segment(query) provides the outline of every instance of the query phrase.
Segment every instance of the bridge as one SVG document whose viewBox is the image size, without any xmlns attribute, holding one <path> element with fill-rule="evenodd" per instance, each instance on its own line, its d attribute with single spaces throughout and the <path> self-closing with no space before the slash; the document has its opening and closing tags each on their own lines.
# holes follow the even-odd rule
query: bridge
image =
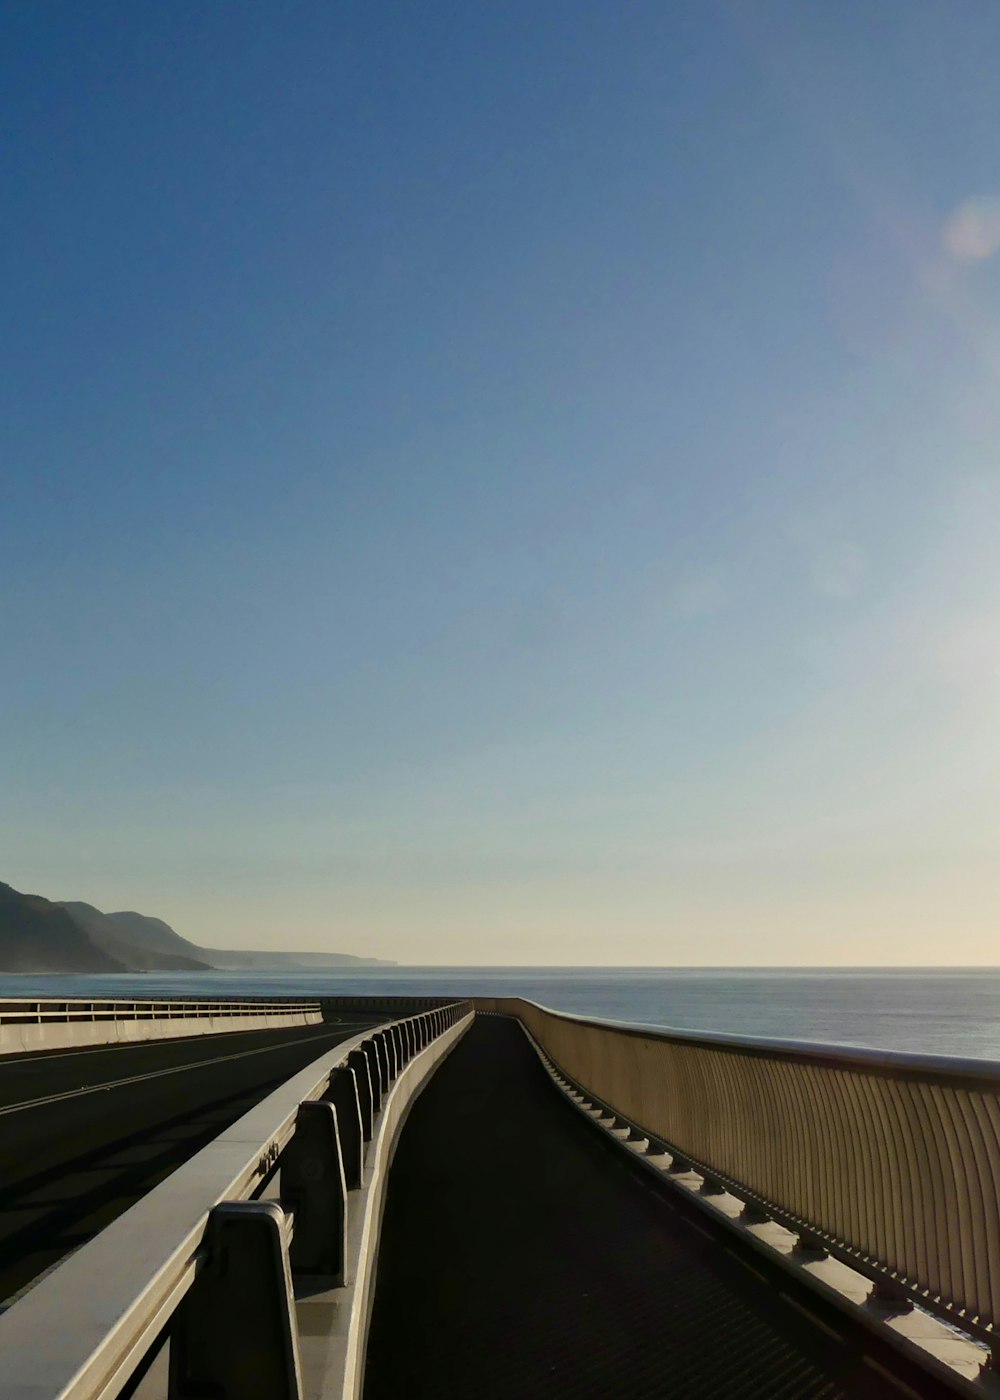
<svg viewBox="0 0 1000 1400">
<path fill-rule="evenodd" d="M 482 998 L 460 1002 L 331 998 L 311 1003 L 3 1003 L 0 1044 L 22 1043 L 0 1062 L 0 1110 L 6 1133 L 0 1211 L 7 1306 L 0 1317 L 0 1394 L 7 1400 L 339 1400 L 343 1397 L 757 1397 L 998 1396 L 995 1340 L 1000 1298 L 1000 1066 L 952 1059 L 655 1031 L 556 1013 L 525 1000 Z"/>
</svg>

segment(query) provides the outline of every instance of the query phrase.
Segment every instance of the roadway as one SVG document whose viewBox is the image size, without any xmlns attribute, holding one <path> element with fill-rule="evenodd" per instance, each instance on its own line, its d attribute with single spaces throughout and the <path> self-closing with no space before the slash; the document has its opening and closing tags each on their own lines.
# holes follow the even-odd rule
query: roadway
<svg viewBox="0 0 1000 1400">
<path fill-rule="evenodd" d="M 365 1400 L 512 1400 L 840 1400 L 937 1400 L 953 1393 L 781 1269 L 744 1249 L 678 1192 L 660 1185 L 627 1153 L 591 1125 L 556 1089 L 519 1027 L 508 1018 L 481 1016 L 430 1081 L 407 1119 L 393 1164 L 379 1250 L 377 1281 L 367 1356 Z"/>
<path fill-rule="evenodd" d="M 0 1057 L 0 1300 L 1 1309 L 67 1253 L 81 1245 L 274 1088 L 334 1046 L 376 1022 L 357 1013 L 318 1026 L 223 1034 L 135 1044 Z"/>
</svg>

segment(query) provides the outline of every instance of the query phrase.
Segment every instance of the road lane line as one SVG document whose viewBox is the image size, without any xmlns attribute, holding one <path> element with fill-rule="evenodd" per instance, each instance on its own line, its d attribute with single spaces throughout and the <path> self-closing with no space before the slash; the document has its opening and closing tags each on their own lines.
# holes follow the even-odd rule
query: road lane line
<svg viewBox="0 0 1000 1400">
<path fill-rule="evenodd" d="M 76 1056 L 110 1054 L 124 1050 L 128 1051 L 162 1048 L 166 1046 L 182 1046 L 198 1042 L 215 1042 L 234 1034 L 258 1034 L 267 1032 L 248 1030 L 238 1030 L 234 1032 L 223 1031 L 180 1037 L 166 1037 L 154 1040 L 126 1041 L 70 1048 L 56 1048 L 36 1054 L 11 1053 L 0 1056 L 0 1078 L 5 1069 L 42 1062 L 52 1062 Z M 371 1022 L 365 1021 L 358 1024 L 359 1029 L 368 1026 Z M 318 1025 L 300 1028 L 306 1030 L 317 1030 Z M 344 1024 L 355 1024 L 348 1018 L 342 1018 Z M 333 1027 L 337 1022 L 331 1021 L 322 1024 Z M 274 1027 L 275 1031 L 284 1027 Z"/>
<path fill-rule="evenodd" d="M 168 1067 L 158 1070 L 83 1087 L 6 1106 L 0 1108 L 0 1116 L 6 1116 L 18 1112 L 141 1082 L 192 1069 L 199 1069 L 252 1056 L 270 1053 L 274 1051 L 323 1039 L 322 1034 L 314 1037 L 301 1038 L 235 1053 Z M 330 1034 L 340 1034 L 339 1030 Z"/>
</svg>

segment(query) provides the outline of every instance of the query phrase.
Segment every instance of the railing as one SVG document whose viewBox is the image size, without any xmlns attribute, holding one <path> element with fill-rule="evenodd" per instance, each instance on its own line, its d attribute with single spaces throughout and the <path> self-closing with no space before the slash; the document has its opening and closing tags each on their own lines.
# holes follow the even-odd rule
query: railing
<svg viewBox="0 0 1000 1400">
<path fill-rule="evenodd" d="M 321 1011 L 321 1001 L 268 1000 L 264 999 L 224 1000 L 156 1000 L 115 999 L 99 1000 L 5 999 L 0 1002 L 0 1024 L 55 1024 L 106 1021 L 246 1016 L 316 1013 Z"/>
<path fill-rule="evenodd" d="M 365 995 L 341 995 L 320 997 L 323 1008 L 338 1011 L 360 1011 L 369 1012 L 373 1009 L 383 1009 L 388 1013 L 397 1017 L 413 1015 L 426 1010 L 437 1009 L 450 1003 L 449 998 L 439 996 L 383 995 L 372 992 Z"/>
<path fill-rule="evenodd" d="M 996 1347 L 1000 1318 L 1000 1065 L 959 1059 L 668 1032 L 566 1016 L 521 999 L 477 998 L 476 1008 L 516 1015 L 562 1072 L 641 1130 L 643 1134 L 765 1214 L 796 1232 L 808 1247 L 820 1248 L 874 1279 L 882 1292 L 916 1302 Z"/>
<path fill-rule="evenodd" d="M 321 1000 L 305 1001 L 273 999 L 211 1000 L 199 998 L 185 1001 L 130 999 L 6 999 L 0 1002 L 0 1055 L 136 1041 L 319 1024 L 324 1019 Z"/>
<path fill-rule="evenodd" d="M 336 1314 L 339 1289 L 343 1314 L 333 1325 L 338 1380 L 324 1380 L 323 1396 L 361 1395 L 364 1344 L 385 1178 L 395 1138 L 411 1098 L 471 1019 L 470 1003 L 454 1003 L 370 1030 L 342 1044 L 291 1078 L 28 1292 L 0 1318 L 0 1392 L 6 1400 L 109 1400 L 132 1392 L 169 1342 L 168 1395 L 174 1400 L 210 1394 L 250 1400 L 300 1400 L 304 1389 L 294 1292 L 321 1293 L 326 1315 Z M 260 1199 L 276 1186 L 278 1199 Z"/>
</svg>

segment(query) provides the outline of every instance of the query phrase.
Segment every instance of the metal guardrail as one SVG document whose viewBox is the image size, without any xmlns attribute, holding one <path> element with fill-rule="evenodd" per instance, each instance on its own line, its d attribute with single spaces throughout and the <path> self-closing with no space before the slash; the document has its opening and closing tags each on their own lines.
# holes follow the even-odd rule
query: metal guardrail
<svg viewBox="0 0 1000 1400">
<path fill-rule="evenodd" d="M 322 1010 L 320 1001 L 266 1000 L 154 1000 L 117 999 L 95 1000 L 71 999 L 60 1000 L 0 999 L 0 1024 L 55 1024 L 85 1022 L 188 1018 L 192 1019 L 255 1015 L 318 1013 Z"/>
<path fill-rule="evenodd" d="M 365 1145 L 390 1108 L 390 1088 L 407 1065 L 470 1015 L 471 1004 L 460 1001 L 380 1026 L 346 1041 L 295 1075 L 26 1293 L 0 1319 L 0 1392 L 6 1400 L 111 1400 L 131 1393 L 166 1342 L 170 1342 L 168 1395 L 175 1400 L 211 1395 L 238 1395 L 241 1400 L 301 1400 L 302 1390 L 293 1288 L 300 1281 L 313 1290 L 346 1284 L 351 1194 L 365 1184 Z M 260 1199 L 277 1175 L 281 1202 Z"/>
<path fill-rule="evenodd" d="M 419 996 L 407 994 L 378 994 L 374 992 L 366 994 L 321 996 L 320 1001 L 324 1009 L 340 1011 L 361 1010 L 366 1012 L 376 1008 L 382 1009 L 399 1017 L 409 1016 L 427 1010 L 437 1009 L 452 1003 L 447 996 Z"/>
<path fill-rule="evenodd" d="M 1000 1327 L 1000 1063 L 655 1030 L 565 1015 L 519 998 L 476 998 L 476 1009 L 515 1015 L 565 1075 L 641 1129 L 655 1147 L 664 1148 L 745 1201 L 749 1207 L 795 1231 L 806 1248 L 821 1249 L 875 1280 L 882 1295 L 917 1303 L 992 1345 L 996 1361 Z"/>
</svg>

